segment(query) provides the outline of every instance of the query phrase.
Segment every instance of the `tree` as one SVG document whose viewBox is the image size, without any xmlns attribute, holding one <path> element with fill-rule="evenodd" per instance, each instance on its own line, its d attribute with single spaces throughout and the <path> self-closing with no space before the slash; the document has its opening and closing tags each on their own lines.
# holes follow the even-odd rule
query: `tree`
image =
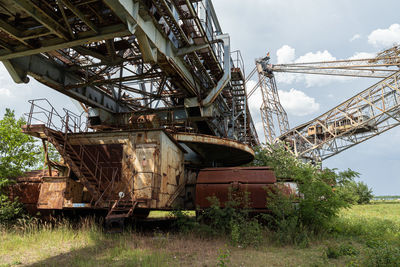
<svg viewBox="0 0 400 267">
<path fill-rule="evenodd" d="M 355 190 L 358 196 L 357 204 L 368 204 L 371 200 L 373 198 L 372 189 L 369 188 L 366 184 L 362 182 L 358 182 Z"/>
<path fill-rule="evenodd" d="M 21 127 L 27 122 L 22 118 L 16 120 L 14 111 L 7 109 L 4 117 L 0 121 L 0 179 L 8 179 L 17 177 L 30 168 L 37 166 L 40 161 L 40 148 L 33 137 L 26 135 L 21 132 Z"/>
<path fill-rule="evenodd" d="M 15 117 L 15 113 L 7 108 L 4 117 L 0 121 L 0 223 L 9 221 L 19 216 L 22 211 L 22 205 L 18 202 L 9 200 L 5 190 L 13 181 L 13 179 L 20 175 L 29 168 L 36 167 L 41 160 L 40 157 L 41 152 L 33 137 L 26 135 L 21 132 L 21 126 L 25 124 L 24 118 L 16 119 Z"/>
</svg>

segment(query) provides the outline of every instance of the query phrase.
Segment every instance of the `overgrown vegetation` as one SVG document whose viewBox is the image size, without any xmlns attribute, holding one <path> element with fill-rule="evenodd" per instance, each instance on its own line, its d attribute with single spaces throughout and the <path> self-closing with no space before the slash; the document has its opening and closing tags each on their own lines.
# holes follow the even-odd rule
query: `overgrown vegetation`
<svg viewBox="0 0 400 267">
<path fill-rule="evenodd" d="M 268 213 L 255 216 L 249 216 L 248 195 L 239 196 L 230 194 L 229 200 L 222 207 L 217 198 L 213 197 L 209 199 L 211 207 L 203 211 L 196 219 L 187 217 L 181 212 L 175 212 L 177 219 L 176 225 L 184 232 L 189 232 L 195 229 L 203 234 L 220 235 L 228 236 L 231 244 L 245 247 L 249 246 L 258 247 L 262 242 L 263 236 L 267 235 L 275 243 L 281 245 L 295 245 L 301 247 L 308 247 L 312 239 L 328 235 L 332 230 L 332 220 L 337 219 L 340 211 L 358 203 L 368 203 L 372 197 L 371 190 L 363 183 L 354 181 L 360 174 L 349 169 L 345 171 L 339 171 L 326 168 L 322 169 L 318 166 L 298 160 L 281 145 L 271 145 L 264 149 L 256 149 L 256 155 L 253 165 L 260 166 L 269 166 L 273 168 L 279 180 L 291 180 L 297 184 L 298 188 L 297 194 L 289 194 L 278 185 L 276 189 L 266 191 Z"/>
<path fill-rule="evenodd" d="M 39 156 L 41 151 L 34 138 L 21 132 L 21 127 L 26 123 L 23 118 L 17 119 L 13 110 L 6 109 L 5 115 L 0 121 L 0 179 L 4 180 L 7 179 L 14 178 L 21 175 L 25 171 L 32 167 L 36 167 L 41 160 Z"/>
<path fill-rule="evenodd" d="M 21 176 L 26 171 L 34 169 L 41 169 L 44 165 L 44 150 L 42 145 L 34 137 L 22 133 L 21 127 L 27 123 L 22 117 L 17 119 L 14 111 L 7 108 L 4 115 L 0 122 L 0 223 L 8 223 L 24 215 L 22 206 L 17 200 L 11 201 L 7 195 L 7 188 L 15 182 L 15 178 Z M 48 144 L 48 156 L 51 161 L 59 161 L 60 157 L 55 148 L 50 144 Z"/>
<path fill-rule="evenodd" d="M 339 213 L 339 217 L 332 222 L 332 231 L 322 238 L 316 239 L 311 238 L 308 247 L 290 246 L 280 246 L 266 235 L 257 249 L 232 244 L 229 237 L 221 235 L 201 235 L 196 233 L 196 228 L 185 233 L 170 231 L 172 229 L 147 228 L 136 231 L 128 227 L 123 234 L 108 234 L 103 232 L 102 227 L 91 219 L 82 219 L 78 224 L 63 220 L 44 224 L 34 219 L 26 220 L 19 219 L 15 224 L 6 228 L 0 226 L 0 266 L 26 265 L 43 266 L 67 265 L 72 266 L 199 266 L 362 266 L 398 266 L 399 256 L 398 252 L 400 237 L 400 204 L 373 203 L 369 205 L 356 205 L 348 209 L 342 209 Z M 184 212 L 185 216 L 193 219 L 194 213 Z M 158 211 L 157 216 L 162 215 Z"/>
<path fill-rule="evenodd" d="M 25 124 L 24 118 L 16 119 L 14 111 L 6 109 L 5 115 L 0 121 L 0 224 L 14 219 L 18 217 L 22 214 L 22 205 L 16 201 L 10 201 L 7 196 L 6 192 L 6 188 L 12 184 L 14 178 L 21 175 L 25 171 L 32 167 L 37 166 L 40 161 L 40 147 L 35 142 L 33 137 L 26 135 L 21 132 L 21 126 Z"/>
<path fill-rule="evenodd" d="M 355 184 L 354 180 L 359 174 L 349 169 L 345 171 L 338 172 L 334 170 L 313 165 L 302 161 L 296 158 L 281 145 L 270 145 L 265 149 L 260 148 L 256 150 L 256 157 L 253 164 L 257 166 L 270 166 L 274 168 L 276 175 L 279 179 L 291 179 L 298 185 L 298 196 L 288 195 L 277 189 L 274 194 L 269 196 L 267 203 L 271 213 L 266 216 L 269 224 L 269 229 L 273 230 L 276 241 L 282 244 L 295 244 L 303 246 L 308 245 L 310 235 L 318 235 L 323 234 L 328 231 L 331 220 L 336 217 L 342 208 L 347 208 L 355 202 L 351 185 Z"/>
<path fill-rule="evenodd" d="M 262 243 L 265 227 L 259 222 L 257 217 L 251 217 L 249 211 L 246 195 L 242 196 L 234 196 L 231 193 L 228 201 L 224 203 L 224 207 L 221 207 L 221 203 L 215 196 L 209 198 L 211 207 L 199 212 L 197 217 L 190 216 L 188 213 L 180 210 L 175 210 L 170 213 L 176 218 L 175 225 L 179 231 L 185 233 L 194 233 L 199 236 L 218 237 L 227 237 L 231 245 L 242 247 L 257 247 Z"/>
</svg>

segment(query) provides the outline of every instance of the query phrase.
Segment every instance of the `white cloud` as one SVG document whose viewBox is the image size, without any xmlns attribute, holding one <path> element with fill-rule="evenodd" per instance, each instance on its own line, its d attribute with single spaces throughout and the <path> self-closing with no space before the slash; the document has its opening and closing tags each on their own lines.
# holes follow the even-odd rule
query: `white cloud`
<svg viewBox="0 0 400 267">
<path fill-rule="evenodd" d="M 301 116 L 309 115 L 318 111 L 320 107 L 320 104 L 316 102 L 314 98 L 308 96 L 302 91 L 293 88 L 288 91 L 279 90 L 279 94 L 280 100 L 282 105 L 289 115 Z"/>
<path fill-rule="evenodd" d="M 0 88 L 0 96 L 3 96 L 12 97 L 13 95 L 9 89 L 5 88 Z"/>
<path fill-rule="evenodd" d="M 314 53 L 313 52 L 309 52 L 295 60 L 296 63 L 316 62 L 325 61 L 329 61 L 336 60 L 336 58 L 331 55 L 327 50 L 322 51 L 324 52 L 318 51 Z"/>
<path fill-rule="evenodd" d="M 296 59 L 295 49 L 287 45 L 284 45 L 277 51 L 278 62 L 284 59 L 291 59 L 292 62 L 299 63 L 313 62 L 328 61 L 336 60 L 336 58 L 331 55 L 328 50 L 313 52 L 309 52 L 301 56 Z M 337 80 L 344 79 L 341 77 L 325 76 L 321 75 L 309 74 L 298 74 L 290 73 L 292 74 L 284 73 L 276 73 L 275 75 L 278 83 L 282 83 L 291 84 L 297 82 L 305 82 L 307 87 L 317 86 L 321 86 L 325 85 L 329 83 L 333 80 Z"/>
<path fill-rule="evenodd" d="M 377 55 L 373 53 L 363 52 L 357 52 L 352 56 L 347 59 L 353 60 L 354 59 L 364 59 L 375 58 L 376 56 Z"/>
<path fill-rule="evenodd" d="M 275 76 L 278 84 L 281 83 L 289 84 L 298 83 L 305 83 L 306 87 L 323 86 L 327 85 L 333 82 L 342 82 L 347 81 L 355 78 L 349 77 L 337 76 L 333 76 L 310 74 L 286 73 L 275 72 Z M 301 63 L 316 62 L 333 61 L 338 60 L 329 51 L 325 50 L 323 51 L 309 52 L 297 58 L 296 59 L 295 49 L 287 45 L 283 45 L 277 52 L 277 60 L 279 65 L 279 62 L 292 63 Z M 376 55 L 372 53 L 362 52 L 357 52 L 352 56 L 347 59 L 363 59 L 374 58 Z"/>
<path fill-rule="evenodd" d="M 276 53 L 277 57 L 277 64 L 279 64 L 290 63 L 294 61 L 295 57 L 295 49 L 287 45 L 285 45 L 278 49 Z"/>
<path fill-rule="evenodd" d="M 255 92 L 251 95 L 248 101 L 250 110 L 251 111 L 253 115 L 258 113 L 262 103 L 262 97 L 260 88 L 257 88 Z M 249 80 L 246 84 L 246 89 L 248 94 L 251 90 L 252 90 L 257 83 L 257 82 L 253 80 Z"/>
<path fill-rule="evenodd" d="M 371 32 L 369 36 L 368 37 L 368 42 L 376 47 L 387 47 L 391 46 L 396 43 L 400 43 L 400 25 L 398 24 L 393 24 L 386 29 L 377 29 Z"/>
<path fill-rule="evenodd" d="M 352 36 L 353 37 L 348 40 L 351 42 L 352 42 L 356 40 L 361 38 L 361 35 L 360 34 L 356 34 Z"/>
</svg>

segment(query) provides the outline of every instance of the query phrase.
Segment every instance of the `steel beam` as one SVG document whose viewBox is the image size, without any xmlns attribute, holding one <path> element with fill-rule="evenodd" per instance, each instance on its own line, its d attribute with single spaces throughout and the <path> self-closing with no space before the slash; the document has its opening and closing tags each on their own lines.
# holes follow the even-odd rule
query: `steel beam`
<svg viewBox="0 0 400 267">
<path fill-rule="evenodd" d="M 28 0 L 14 0 L 14 3 L 21 7 L 23 9 L 31 16 L 59 37 L 65 40 L 68 40 L 67 36 L 67 32 L 63 26 L 62 26 L 56 21 L 52 18 L 44 11 L 30 1 Z"/>
<path fill-rule="evenodd" d="M 87 86 L 78 88 L 66 89 L 70 86 L 82 82 L 81 78 L 68 70 L 68 68 L 57 64 L 41 55 L 34 55 L 27 57 L 23 57 L 12 59 L 8 61 L 14 68 L 33 77 L 42 83 L 78 101 L 93 107 L 97 107 L 109 112 L 117 112 L 118 108 L 121 112 L 130 110 L 127 107 L 123 106 L 119 103 L 110 95 L 94 86 Z"/>
<path fill-rule="evenodd" d="M 75 40 L 66 42 L 66 41 L 61 39 L 57 39 L 53 42 L 49 41 L 45 44 L 47 45 L 34 49 L 26 49 L 26 47 L 21 48 L 11 53 L 8 51 L 0 51 L 0 61 L 7 59 L 9 59 L 37 54 L 65 48 L 77 46 L 88 43 L 107 39 L 111 39 L 115 37 L 119 37 L 129 35 L 130 33 L 126 28 L 126 26 L 121 24 L 102 28 L 99 34 L 94 36 L 83 34 Z"/>
<path fill-rule="evenodd" d="M 3 31 L 7 33 L 14 38 L 23 44 L 23 45 L 28 46 L 28 45 L 21 37 L 22 34 L 21 33 L 18 29 L 15 28 L 11 25 L 4 21 L 5 20 L 0 19 L 0 27 Z"/>
<path fill-rule="evenodd" d="M 70 0 L 60 0 L 63 4 L 75 14 L 80 19 L 95 32 L 98 33 L 99 31 L 97 27 L 89 20 L 85 17 L 85 15 L 70 2 L 68 1 Z"/>
</svg>

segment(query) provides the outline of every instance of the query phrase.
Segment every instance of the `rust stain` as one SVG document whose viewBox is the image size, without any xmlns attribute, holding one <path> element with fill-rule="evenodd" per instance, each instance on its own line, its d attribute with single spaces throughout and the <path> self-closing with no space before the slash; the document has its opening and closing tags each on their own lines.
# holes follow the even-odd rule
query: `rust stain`
<svg viewBox="0 0 400 267">
<path fill-rule="evenodd" d="M 212 168 L 204 169 L 199 172 L 196 188 L 196 205 L 202 208 L 210 207 L 211 204 L 208 198 L 214 196 L 218 198 L 222 207 L 224 207 L 226 202 L 230 199 L 230 193 L 234 197 L 243 199 L 247 193 L 248 195 L 248 204 L 250 208 L 259 209 L 266 209 L 267 201 L 267 190 L 273 190 L 276 179 L 274 172 L 269 167 L 261 167 L 255 168 L 251 167 L 245 168 L 237 167 L 235 168 Z"/>
</svg>

